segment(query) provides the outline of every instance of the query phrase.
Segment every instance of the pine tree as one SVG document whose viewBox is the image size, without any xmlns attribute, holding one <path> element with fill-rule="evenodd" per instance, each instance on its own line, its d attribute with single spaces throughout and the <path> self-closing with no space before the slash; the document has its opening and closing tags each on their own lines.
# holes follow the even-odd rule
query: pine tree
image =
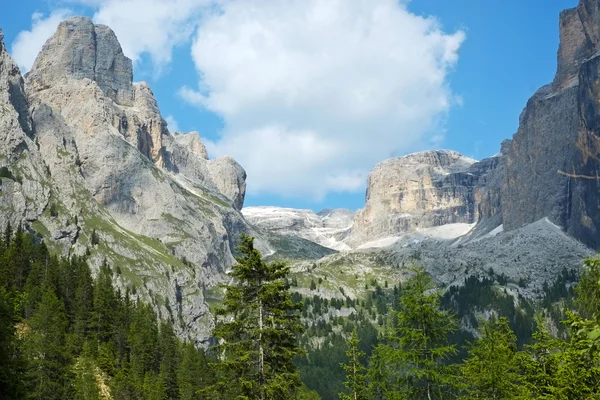
<svg viewBox="0 0 600 400">
<path fill-rule="evenodd" d="M 295 390 L 300 386 L 300 377 L 293 362 L 294 356 L 302 352 L 297 345 L 298 336 L 302 329 L 299 319 L 301 305 L 293 303 L 285 279 L 289 273 L 289 268 L 282 263 L 265 263 L 259 251 L 254 248 L 253 238 L 242 235 L 239 248 L 240 256 L 230 275 L 234 281 L 232 285 L 227 285 L 223 308 L 217 311 L 218 323 L 213 335 L 221 341 L 215 348 L 222 361 L 215 366 L 222 372 L 219 382 L 214 386 L 218 393 L 226 396 L 256 399 L 293 399 Z"/>
<path fill-rule="evenodd" d="M 343 385 L 349 390 L 350 394 L 340 393 L 340 399 L 345 400 L 365 400 L 368 398 L 365 393 L 366 375 L 365 368 L 360 360 L 365 357 L 365 353 L 359 350 L 359 340 L 355 331 L 353 331 L 348 342 L 348 349 L 346 353 L 348 360 L 348 364 L 341 364 L 346 373 L 346 381 Z"/>
<path fill-rule="evenodd" d="M 565 322 L 569 326 L 571 338 L 568 343 L 564 343 L 562 351 L 558 354 L 559 364 L 554 382 L 554 387 L 551 391 L 555 398 L 564 399 L 578 399 L 599 398 L 600 392 L 600 350 L 598 346 L 598 335 L 600 335 L 600 327 L 595 320 L 586 320 L 568 310 Z"/>
<path fill-rule="evenodd" d="M 209 367 L 207 359 L 203 351 L 199 351 L 192 343 L 185 343 L 182 347 L 182 358 L 177 373 L 177 382 L 180 400 L 193 400 L 199 398 L 199 393 L 213 383 L 214 377 L 213 370 Z"/>
<path fill-rule="evenodd" d="M 576 301 L 577 306 L 583 317 L 591 317 L 600 312 L 600 258 L 591 258 L 585 260 L 580 279 L 576 287 L 577 298 Z"/>
<path fill-rule="evenodd" d="M 15 337 L 15 325 L 16 321 L 13 300 L 6 290 L 0 286 L 0 388 L 1 398 L 9 400 L 23 399 L 23 373 L 25 366 L 25 362 L 20 353 L 17 341 Z"/>
<path fill-rule="evenodd" d="M 75 376 L 73 385 L 75 390 L 75 398 L 83 400 L 100 400 L 100 394 L 98 388 L 95 371 L 96 367 L 93 358 L 93 353 L 90 344 L 86 343 L 83 347 L 83 354 L 78 359 L 74 367 Z"/>
<path fill-rule="evenodd" d="M 99 270 L 94 287 L 93 310 L 92 328 L 94 329 L 99 351 L 102 343 L 105 343 L 112 339 L 114 334 L 114 325 L 115 311 L 117 308 L 117 299 L 115 295 L 112 283 L 112 278 L 110 269 L 105 262 Z"/>
<path fill-rule="evenodd" d="M 453 316 L 448 311 L 440 309 L 440 293 L 433 284 L 430 276 L 421 268 L 412 268 L 413 276 L 408 279 L 401 293 L 400 300 L 400 310 L 397 314 L 397 326 L 392 334 L 387 338 L 386 343 L 379 346 L 377 350 L 377 356 L 383 361 L 392 367 L 393 371 L 386 370 L 390 375 L 386 379 L 392 379 L 392 387 L 396 394 L 411 399 L 437 399 L 446 398 L 453 381 L 451 371 L 443 365 L 446 360 L 456 353 L 455 345 L 449 343 L 449 335 L 456 330 L 456 322 Z"/>
<path fill-rule="evenodd" d="M 50 289 L 46 289 L 42 296 L 41 302 L 29 320 L 30 331 L 25 334 L 24 349 L 28 359 L 28 376 L 31 386 L 27 391 L 27 397 L 33 399 L 57 400 L 68 398 L 70 382 L 69 364 L 71 360 L 66 349 L 66 342 L 67 320 L 63 304 Z"/>
<path fill-rule="evenodd" d="M 129 342 L 131 350 L 130 355 L 130 360 L 131 374 L 136 384 L 141 388 L 146 378 L 147 374 L 157 370 L 158 362 L 158 328 L 155 314 L 151 306 L 143 303 L 138 303 L 133 311 L 129 337 Z"/>
<path fill-rule="evenodd" d="M 559 353 L 560 341 L 552 337 L 546 325 L 546 321 L 542 318 L 538 316 L 537 321 L 537 328 L 533 335 L 533 343 L 526 346 L 526 354 L 522 359 L 525 374 L 524 375 L 528 389 L 532 397 L 550 399 L 554 398 L 552 394 L 556 385 L 556 377 L 559 366 Z"/>
<path fill-rule="evenodd" d="M 460 399 L 511 399 L 528 398 L 526 389 L 523 383 L 523 378 L 519 366 L 519 357 L 517 353 L 516 337 L 510 328 L 507 318 L 495 318 L 488 321 L 482 321 L 479 332 L 479 336 L 469 348 L 468 356 L 461 368 L 465 395 Z"/>
<path fill-rule="evenodd" d="M 172 324 L 164 320 L 160 325 L 158 341 L 158 348 L 160 361 L 159 372 L 159 376 L 163 383 L 168 398 L 175 399 L 178 397 L 177 379 L 177 372 L 179 361 L 178 346 L 177 339 L 174 333 Z"/>
<path fill-rule="evenodd" d="M 92 326 L 94 306 L 94 288 L 93 281 L 90 270 L 84 259 L 76 258 L 70 260 L 74 267 L 76 282 L 74 297 L 74 333 L 82 340 L 90 339 L 90 331 Z"/>
</svg>

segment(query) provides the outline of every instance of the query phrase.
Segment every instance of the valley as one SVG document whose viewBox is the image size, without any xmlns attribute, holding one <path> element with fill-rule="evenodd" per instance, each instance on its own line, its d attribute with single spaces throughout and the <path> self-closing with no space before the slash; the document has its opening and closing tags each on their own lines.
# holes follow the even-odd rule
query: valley
<svg viewBox="0 0 600 400">
<path fill-rule="evenodd" d="M 289 267 L 285 282 L 303 328 L 297 339 L 307 355 L 295 359 L 304 385 L 323 399 L 333 399 L 344 391 L 346 352 L 352 331 L 358 336 L 364 364 L 387 335 L 398 327 L 404 284 L 420 272 L 431 279 L 430 291 L 439 290 L 438 308 L 455 316 L 458 324 L 449 339 L 458 349 L 448 360 L 461 363 L 468 356 L 465 343 L 483 337 L 479 329 L 504 316 L 520 351 L 533 342 L 542 315 L 549 333 L 564 341 L 576 336 L 561 321 L 570 320 L 579 278 L 596 270 L 583 270 L 600 248 L 600 195 L 598 173 L 600 149 L 600 1 L 580 0 L 579 5 L 560 14 L 560 43 L 555 80 L 535 92 L 522 111 L 517 132 L 499 145 L 499 154 L 478 161 L 451 150 L 427 150 L 379 161 L 368 175 L 364 206 L 358 210 L 328 209 L 318 211 L 270 206 L 244 206 L 247 173 L 233 157 L 209 158 L 202 134 L 171 131 L 147 82 L 133 82 L 133 62 L 125 54 L 113 30 L 84 16 L 67 18 L 44 45 L 30 71 L 23 75 L 6 49 L 0 29 L 0 231 L 8 232 L 2 242 L 3 266 L 8 272 L 19 251 L 29 254 L 28 274 L 51 260 L 65 281 L 72 267 L 83 280 L 100 277 L 110 282 L 105 288 L 121 312 L 139 316 L 139 323 L 156 327 L 169 324 L 163 339 L 175 347 L 190 343 L 189 354 L 211 357 L 220 308 L 227 304 L 226 288 L 240 259 L 239 245 L 249 236 L 266 262 Z M 81 355 L 79 362 L 91 362 L 96 369 L 116 376 L 134 348 L 103 349 Z M 77 330 L 77 311 L 70 294 L 44 298 L 51 309 L 65 307 L 64 325 Z M 32 282 L 55 285 L 57 293 L 80 286 L 47 281 L 32 273 Z M 34 291 L 21 281 L 10 293 L 25 297 Z M 118 360 L 118 366 L 99 365 L 104 350 Z M 24 321 L 35 324 L 34 312 L 22 309 Z M 160 373 L 157 358 L 149 379 Z M 209 368 L 204 357 L 194 368 Z M 70 343 L 80 351 L 84 344 Z M 43 294 L 34 292 L 41 303 Z"/>
</svg>

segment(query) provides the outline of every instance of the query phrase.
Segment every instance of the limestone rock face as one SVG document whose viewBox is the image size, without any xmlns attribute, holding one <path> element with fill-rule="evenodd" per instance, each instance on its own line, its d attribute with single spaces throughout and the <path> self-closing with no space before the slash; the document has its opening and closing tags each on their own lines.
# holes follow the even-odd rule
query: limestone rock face
<svg viewBox="0 0 600 400">
<path fill-rule="evenodd" d="M 214 160 L 209 160 L 207 165 L 210 176 L 217 188 L 220 192 L 233 201 L 234 208 L 238 210 L 242 210 L 246 189 L 246 171 L 231 157 L 222 157 Z"/>
<path fill-rule="evenodd" d="M 553 84 L 541 88 L 528 102 L 521 116 L 519 129 L 507 147 L 502 202 L 504 229 L 514 229 L 544 217 L 563 227 L 571 235 L 596 249 L 600 248 L 600 214 L 597 209 L 600 204 L 598 172 L 600 149 L 600 111 L 598 103 L 600 96 L 600 59 L 597 53 L 600 40 L 600 2 L 589 0 L 581 0 L 577 8 L 563 11 L 560 22 L 561 41 L 558 57 L 557 74 Z"/>
<path fill-rule="evenodd" d="M 246 189 L 246 172 L 232 157 L 223 157 L 212 160 L 208 160 L 208 155 L 205 147 L 201 142 L 197 132 L 191 132 L 186 134 L 178 134 L 171 136 L 163 136 L 165 142 L 166 168 L 208 188 L 213 189 L 225 197 L 225 201 L 231 203 L 236 210 L 242 210 Z"/>
<path fill-rule="evenodd" d="M 108 27 L 101 25 L 95 25 L 88 17 L 72 17 L 60 23 L 57 31 L 46 43 L 38 56 L 32 69 L 28 74 L 28 81 L 35 90 L 41 90 L 54 85 L 56 81 L 66 78 L 82 79 L 86 78 L 96 82 L 105 95 L 117 103 L 123 105 L 132 105 L 134 95 L 132 85 L 133 68 L 131 60 L 124 56 L 120 45 L 113 31 Z"/>
<path fill-rule="evenodd" d="M 371 172 L 368 181 L 365 207 L 357 213 L 349 242 L 355 244 L 366 242 L 404 232 L 409 232 L 416 229 L 461 222 L 470 223 L 475 219 L 475 211 L 473 203 L 473 190 L 478 178 L 468 171 L 476 161 L 452 151 L 441 150 L 421 152 L 380 162 Z"/>
<path fill-rule="evenodd" d="M 115 278 L 115 284 L 123 289 L 135 286 L 138 297 L 153 304 L 159 316 L 173 320 L 181 337 L 188 337 L 199 343 L 208 338 L 213 321 L 203 294 L 226 277 L 224 273 L 234 261 L 232 251 L 240 233 L 256 236 L 258 249 L 266 253 L 271 251 L 269 242 L 248 224 L 236 208 L 241 209 L 245 191 L 245 171 L 231 158 L 209 160 L 197 134 L 170 135 L 150 87 L 145 83 L 131 83 L 131 61 L 124 56 L 113 32 L 107 27 L 95 25 L 88 18 L 76 17 L 61 23 L 55 35 L 48 40 L 25 81 L 0 41 L 0 169 L 0 204 L 0 226 L 23 224 L 29 230 L 44 237 L 51 249 L 62 254 L 87 254 L 94 269 L 105 259 L 112 265 L 118 265 L 123 273 Z M 99 236 L 99 244 L 91 241 L 92 232 Z"/>
<path fill-rule="evenodd" d="M 600 3 L 595 0 L 581 0 L 576 8 L 564 10 L 560 15 L 560 44 L 558 52 L 558 61 L 557 72 L 554 81 L 555 89 L 560 90 L 564 89 L 577 83 L 580 65 L 586 60 L 597 53 L 599 49 L 600 39 Z"/>
<path fill-rule="evenodd" d="M 50 192 L 49 177 L 34 140 L 34 131 L 28 107 L 28 103 L 24 89 L 24 81 L 15 62 L 9 56 L 4 45 L 2 32 L 0 29 L 0 168 L 4 171 L 0 175 L 0 227 L 5 228 L 9 222 L 13 227 L 23 222 L 27 223 L 36 219 L 42 214 L 48 203 Z"/>
</svg>

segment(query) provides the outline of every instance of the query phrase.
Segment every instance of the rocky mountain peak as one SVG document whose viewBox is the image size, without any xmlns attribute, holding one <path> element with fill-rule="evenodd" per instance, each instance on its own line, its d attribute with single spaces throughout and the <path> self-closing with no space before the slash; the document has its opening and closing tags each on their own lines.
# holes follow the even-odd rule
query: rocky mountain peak
<svg viewBox="0 0 600 400">
<path fill-rule="evenodd" d="M 493 208 L 490 204 L 499 202 L 495 195 L 482 195 L 480 182 L 499 163 L 478 162 L 455 151 L 447 150 L 433 150 L 409 154 L 404 156 L 386 160 L 376 165 L 369 175 L 368 180 L 365 207 L 357 212 L 348 243 L 353 247 L 365 242 L 409 232 L 419 229 L 454 223 L 465 223 L 470 224 L 478 220 L 480 211 Z M 486 201 L 486 205 L 480 206 L 482 201 Z"/>
<path fill-rule="evenodd" d="M 598 52 L 600 44 L 600 4 L 597 0 L 581 0 L 577 7 L 565 10 L 560 15 L 560 22 L 559 26 L 560 34 L 560 44 L 558 52 L 558 64 L 556 76 L 554 80 L 554 86 L 558 89 L 563 89 L 572 85 L 577 81 L 577 77 L 580 65 L 586 60 Z"/>
<path fill-rule="evenodd" d="M 44 45 L 27 77 L 32 87 L 38 90 L 46 88 L 58 80 L 68 77 L 79 79 L 86 78 L 96 82 L 104 94 L 120 105 L 132 105 L 134 94 L 132 83 L 133 73 L 132 61 L 125 56 L 115 34 L 109 27 L 102 25 L 95 25 L 89 17 L 78 17 L 70 18 L 60 23 L 56 32 Z"/>
</svg>

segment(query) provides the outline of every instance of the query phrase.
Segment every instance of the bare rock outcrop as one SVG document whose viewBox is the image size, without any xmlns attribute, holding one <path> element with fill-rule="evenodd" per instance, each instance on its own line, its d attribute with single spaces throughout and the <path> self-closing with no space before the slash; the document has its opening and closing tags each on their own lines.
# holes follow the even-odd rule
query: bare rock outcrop
<svg viewBox="0 0 600 400">
<path fill-rule="evenodd" d="M 439 150 L 422 152 L 383 161 L 372 170 L 368 179 L 365 207 L 357 213 L 349 242 L 354 245 L 405 232 L 409 232 L 416 229 L 461 222 L 472 223 L 475 217 L 473 202 L 473 190 L 478 178 L 469 172 L 469 168 L 477 162 L 454 151 Z"/>
<path fill-rule="evenodd" d="M 24 87 L 24 81 L 15 62 L 9 56 L 3 42 L 3 34 L 0 29 L 0 209 L 1 213 L 0 224 L 2 230 L 9 223 L 15 226 L 24 222 L 29 223 L 42 215 L 48 203 L 50 192 L 49 178 L 48 174 L 34 140 L 34 131 Z"/>
<path fill-rule="evenodd" d="M 233 201 L 234 208 L 238 210 L 242 209 L 244 201 L 246 189 L 246 173 L 239 163 L 232 158 L 227 156 L 208 161 L 207 165 L 210 176 L 215 185 L 220 192 Z"/>
<path fill-rule="evenodd" d="M 504 229 L 514 229 L 545 217 L 564 228 L 571 235 L 596 249 L 600 248 L 600 202 L 598 172 L 600 165 L 600 110 L 598 104 L 600 97 L 600 57 L 598 53 L 600 42 L 600 3 L 596 0 L 581 0 L 577 8 L 562 11 L 560 18 L 560 42 L 557 73 L 553 83 L 538 90 L 528 102 L 520 118 L 519 129 L 507 146 L 502 202 Z"/>
<path fill-rule="evenodd" d="M 60 23 L 56 33 L 46 42 L 36 60 L 32 69 L 27 75 L 29 84 L 34 90 L 39 91 L 55 85 L 57 81 L 69 78 L 82 79 L 86 78 L 96 82 L 105 95 L 120 105 L 132 105 L 134 97 L 132 85 L 133 70 L 131 60 L 124 55 L 114 32 L 105 25 L 95 25 L 88 17 L 72 17 Z"/>
</svg>

